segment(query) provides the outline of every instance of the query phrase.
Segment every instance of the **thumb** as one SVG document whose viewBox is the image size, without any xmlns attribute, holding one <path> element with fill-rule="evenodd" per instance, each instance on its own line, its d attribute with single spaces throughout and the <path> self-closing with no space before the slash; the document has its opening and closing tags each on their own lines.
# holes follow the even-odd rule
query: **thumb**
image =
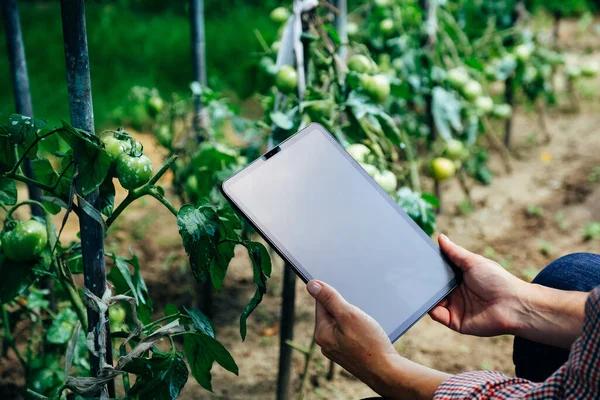
<svg viewBox="0 0 600 400">
<path fill-rule="evenodd" d="M 341 295 L 332 287 L 320 281 L 312 280 L 307 285 L 307 290 L 316 301 L 321 306 L 335 319 L 336 319 L 350 306 Z"/>
<path fill-rule="evenodd" d="M 443 252 L 457 267 L 466 272 L 473 266 L 480 262 L 482 257 L 481 256 L 471 252 L 451 241 L 446 235 L 443 234 L 439 236 L 438 240 L 440 247 Z"/>
</svg>

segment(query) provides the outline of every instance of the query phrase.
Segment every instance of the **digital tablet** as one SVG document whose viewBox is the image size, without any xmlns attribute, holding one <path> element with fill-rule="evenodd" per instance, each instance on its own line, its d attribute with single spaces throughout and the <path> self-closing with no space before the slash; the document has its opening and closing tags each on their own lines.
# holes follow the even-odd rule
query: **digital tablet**
<svg viewBox="0 0 600 400">
<path fill-rule="evenodd" d="M 347 300 L 373 317 L 384 329 L 392 342 L 397 339 L 455 287 L 458 279 L 453 268 L 432 241 L 400 207 L 345 150 L 326 129 L 317 124 L 311 124 L 265 154 L 222 183 L 222 193 L 245 217 L 284 260 L 290 264 L 305 283 L 313 279 L 321 280 L 335 287 Z"/>
</svg>

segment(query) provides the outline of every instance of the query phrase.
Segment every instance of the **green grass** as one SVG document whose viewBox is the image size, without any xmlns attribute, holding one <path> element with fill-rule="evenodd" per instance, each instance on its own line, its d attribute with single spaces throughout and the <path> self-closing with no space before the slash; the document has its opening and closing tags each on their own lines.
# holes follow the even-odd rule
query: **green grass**
<svg viewBox="0 0 600 400">
<path fill-rule="evenodd" d="M 98 129 L 105 125 L 112 110 L 123 103 L 130 88 L 135 85 L 157 87 L 163 95 L 173 92 L 185 93 L 191 80 L 190 30 L 187 15 L 167 11 L 159 14 L 135 12 L 128 8 L 89 2 L 86 6 L 86 15 L 95 118 Z M 21 21 L 26 52 L 35 116 L 56 122 L 61 119 L 68 119 L 68 106 L 65 80 L 64 53 L 59 2 L 37 3 L 20 2 Z M 278 27 L 268 19 L 270 9 L 261 7 L 230 7 L 215 18 L 206 15 L 207 58 L 209 85 L 219 90 L 230 89 L 239 92 L 247 92 L 246 84 L 255 80 L 244 68 L 255 59 L 260 47 L 253 33 L 253 28 L 259 28 L 267 40 L 273 41 Z M 4 39 L 0 41 L 0 112 L 6 114 L 14 111 L 14 102 Z"/>
</svg>

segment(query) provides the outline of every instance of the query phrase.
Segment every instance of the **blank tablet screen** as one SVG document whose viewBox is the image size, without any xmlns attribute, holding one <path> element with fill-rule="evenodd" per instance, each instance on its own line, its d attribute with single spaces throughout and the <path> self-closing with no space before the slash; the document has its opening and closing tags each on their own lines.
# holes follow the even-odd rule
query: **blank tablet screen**
<svg viewBox="0 0 600 400">
<path fill-rule="evenodd" d="M 378 321 L 392 340 L 396 339 L 443 297 L 456 285 L 455 273 L 442 257 L 439 250 L 429 238 L 345 151 L 325 129 L 316 124 L 312 124 L 281 144 L 277 152 L 269 158 L 263 156 L 224 183 L 223 192 L 266 238 L 295 268 L 304 280 L 319 279 L 333 286 L 351 303 L 359 307 Z"/>
</svg>

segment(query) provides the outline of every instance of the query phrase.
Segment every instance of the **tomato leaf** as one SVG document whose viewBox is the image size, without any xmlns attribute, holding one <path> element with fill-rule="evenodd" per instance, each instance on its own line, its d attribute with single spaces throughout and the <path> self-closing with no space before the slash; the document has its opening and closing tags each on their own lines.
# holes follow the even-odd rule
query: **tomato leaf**
<svg viewBox="0 0 600 400">
<path fill-rule="evenodd" d="M 248 249 L 253 267 L 253 279 L 256 286 L 256 290 L 254 295 L 244 309 L 240 317 L 240 334 L 243 340 L 245 340 L 247 329 L 246 322 L 248 317 L 262 300 L 263 296 L 266 292 L 266 283 L 267 277 L 264 271 L 267 270 L 270 272 L 270 257 L 268 261 L 268 266 L 266 265 L 267 261 L 263 257 L 263 252 L 259 250 L 257 252 L 256 242 L 248 242 L 244 244 Z"/>
<path fill-rule="evenodd" d="M 197 309 L 189 309 L 184 306 L 184 309 L 188 315 L 192 318 L 193 325 L 198 331 L 213 338 L 215 337 L 214 328 L 210 319 L 199 310 Z"/>
<path fill-rule="evenodd" d="M 113 255 L 114 266 L 108 275 L 108 277 L 113 284 L 117 294 L 127 294 L 135 298 L 137 307 L 138 317 L 144 324 L 148 324 L 151 320 L 152 314 L 152 302 L 146 285 L 140 272 L 140 267 L 138 258 L 132 252 L 132 259 L 127 259 Z M 133 273 L 131 273 L 130 266 L 133 266 Z"/>
<path fill-rule="evenodd" d="M 47 334 L 47 339 L 49 343 L 56 344 L 66 344 L 72 336 L 75 327 L 78 321 L 78 318 L 75 312 L 69 308 L 65 308 L 59 312 L 53 320 Z"/>
<path fill-rule="evenodd" d="M 188 380 L 188 370 L 183 358 L 179 352 L 173 353 L 154 353 L 152 358 L 135 357 L 132 361 L 124 366 L 123 370 L 136 375 L 136 380 L 134 385 L 127 394 L 128 398 L 135 396 L 148 400 L 153 400 L 176 399 L 179 395 L 181 390 Z"/>
<path fill-rule="evenodd" d="M 112 177 L 107 176 L 102 183 L 99 188 L 100 204 L 100 212 L 107 217 L 110 217 L 112 214 L 114 206 L 115 194 L 115 188 Z"/>
<path fill-rule="evenodd" d="M 17 200 L 17 194 L 18 196 L 16 185 L 14 180 L 5 178 L 0 178 L 0 203 L 6 205 L 12 205 L 16 204 Z"/>
<path fill-rule="evenodd" d="M 228 371 L 238 375 L 238 367 L 228 351 L 213 337 L 202 334 L 187 334 L 184 339 L 184 350 L 194 377 L 202 387 L 212 392 L 211 377 L 210 371 L 214 361 L 215 361 Z"/>
<path fill-rule="evenodd" d="M 202 204 L 197 207 L 189 205 L 184 205 L 180 210 L 177 216 L 179 232 L 182 238 L 183 244 L 190 261 L 192 271 L 196 279 L 204 283 L 210 275 L 210 266 L 217 253 L 217 248 L 220 236 L 220 227 L 219 218 L 216 209 L 211 204 Z"/>
<path fill-rule="evenodd" d="M 37 154 L 37 144 L 33 146 L 33 144 L 37 138 L 37 131 L 45 125 L 45 122 L 41 120 L 17 114 L 13 114 L 9 117 L 9 121 L 7 127 L 9 137 L 12 144 L 18 146 L 19 156 L 21 157 L 25 156 L 31 159 L 35 158 Z M 25 153 L 28 149 L 30 151 L 25 154 Z"/>
<path fill-rule="evenodd" d="M 78 175 L 76 183 L 78 190 L 84 195 L 91 193 L 101 185 L 108 173 L 111 163 L 111 159 L 109 155 L 100 144 L 99 139 L 95 136 L 81 130 L 74 128 L 67 123 L 63 121 L 64 131 L 60 134 L 69 144 L 77 158 L 77 167 Z"/>
<path fill-rule="evenodd" d="M 0 304 L 3 304 L 14 299 L 17 296 L 23 294 L 34 281 L 35 277 L 32 270 L 33 264 L 31 263 L 22 263 L 13 261 L 0 254 L 0 275 L 3 279 L 0 279 Z"/>
<path fill-rule="evenodd" d="M 0 136 L 0 172 L 5 172 L 9 171 L 13 168 L 17 161 L 15 157 L 14 148 L 10 141 L 9 136 Z"/>
<path fill-rule="evenodd" d="M 341 44 L 341 40 L 337 31 L 331 24 L 325 24 L 324 27 L 327 32 L 332 40 L 335 44 L 335 45 L 339 45 Z"/>
<path fill-rule="evenodd" d="M 432 91 L 432 112 L 435 125 L 440 137 L 446 140 L 450 140 L 452 137 L 452 129 L 462 133 L 463 127 L 461 120 L 461 113 L 462 107 L 460 102 L 456 95 L 440 87 L 435 87 Z"/>
<path fill-rule="evenodd" d="M 435 202 L 431 195 L 422 195 L 416 192 L 413 192 L 409 187 L 404 187 L 397 191 L 398 197 L 398 203 L 402 208 L 428 235 L 432 235 L 435 230 L 436 224 L 434 207 L 433 203 Z"/>
</svg>

